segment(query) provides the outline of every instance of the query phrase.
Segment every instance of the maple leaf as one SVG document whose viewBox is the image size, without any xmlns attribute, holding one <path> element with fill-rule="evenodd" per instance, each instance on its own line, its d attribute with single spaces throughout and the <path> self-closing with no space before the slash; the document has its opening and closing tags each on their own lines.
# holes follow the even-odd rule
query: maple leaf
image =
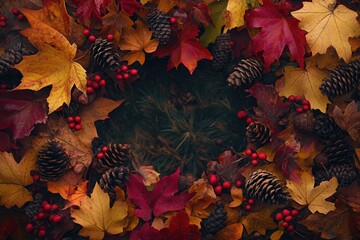
<svg viewBox="0 0 360 240">
<path fill-rule="evenodd" d="M 132 16 L 134 13 L 142 8 L 142 5 L 135 0 L 119 0 L 119 4 L 121 8 L 121 10 L 128 14 L 130 16 Z"/>
<path fill-rule="evenodd" d="M 145 222 L 141 228 L 136 230 L 132 231 L 130 236 L 130 240 L 142 240 L 155 239 L 159 239 L 159 231 L 151 226 L 149 222 Z"/>
<path fill-rule="evenodd" d="M 68 201 L 64 208 L 67 208 L 73 206 L 79 206 L 86 200 L 88 187 L 88 183 L 87 181 L 83 181 L 76 185 L 71 184 L 67 181 L 61 180 L 63 181 L 49 182 L 48 183 L 47 187 L 49 192 L 55 193 L 59 193 L 63 199 L 68 200 Z"/>
<path fill-rule="evenodd" d="M 285 66 L 284 79 L 283 81 L 278 80 L 275 84 L 276 89 L 278 90 L 280 95 L 288 96 L 292 95 L 296 96 L 297 95 L 301 96 L 310 101 L 312 108 L 321 110 L 322 112 L 326 112 L 326 108 L 329 101 L 327 97 L 322 94 L 319 88 L 323 81 L 323 80 L 327 75 L 327 71 L 319 69 L 314 63 L 311 59 L 306 61 L 306 65 L 305 69 L 303 69 L 291 66 Z"/>
<path fill-rule="evenodd" d="M 0 133 L 0 152 L 3 151 L 7 151 L 11 149 L 11 143 L 9 135 L 5 133 L 1 132 Z"/>
<path fill-rule="evenodd" d="M 272 214 L 279 206 L 276 206 L 267 204 L 263 204 L 259 206 L 257 206 L 253 209 L 252 209 L 251 213 L 246 216 L 241 221 L 245 228 L 248 233 L 251 233 L 256 231 L 263 235 L 265 235 L 266 230 L 273 229 L 277 227 L 273 219 Z"/>
<path fill-rule="evenodd" d="M 10 208 L 14 206 L 21 207 L 27 202 L 33 200 L 31 193 L 25 188 L 34 182 L 29 172 L 36 169 L 36 153 L 35 149 L 31 148 L 27 150 L 19 164 L 14 159 L 11 153 L 1 152 L 0 153 L 0 205 L 4 205 L 5 207 Z"/>
<path fill-rule="evenodd" d="M 243 26 L 245 22 L 244 21 L 245 12 L 247 9 L 247 1 L 231 0 L 229 0 L 227 4 L 225 15 L 225 27 L 224 31 L 226 32 L 230 29 Z"/>
<path fill-rule="evenodd" d="M 141 64 L 144 64 L 145 60 L 145 53 L 152 53 L 157 49 L 159 41 L 155 39 L 151 39 L 152 34 L 148 26 L 143 21 L 138 20 L 136 23 L 136 30 L 133 28 L 129 28 L 123 31 L 121 40 L 119 44 L 121 50 L 128 50 L 132 51 L 124 56 L 124 60 L 128 61 L 129 65 L 137 61 Z"/>
<path fill-rule="evenodd" d="M 185 202 L 191 198 L 193 194 L 183 193 L 184 194 L 175 195 L 178 191 L 178 184 L 180 176 L 180 167 L 173 174 L 164 177 L 159 180 L 156 184 L 153 190 L 150 192 L 147 190 L 140 176 L 133 174 L 131 174 L 127 183 L 127 193 L 129 197 L 134 203 L 138 207 L 135 211 L 135 215 L 141 218 L 145 221 L 152 219 L 152 214 L 157 217 L 164 213 L 168 211 L 174 211 L 179 210 L 184 208 Z"/>
<path fill-rule="evenodd" d="M 314 177 L 310 173 L 303 171 L 300 176 L 301 182 L 295 182 L 287 180 L 287 186 L 292 197 L 292 199 L 301 205 L 307 205 L 309 209 L 312 213 L 318 212 L 324 214 L 326 214 L 331 211 L 335 210 L 335 206 L 334 203 L 329 202 L 324 199 L 326 199 L 334 194 L 335 194 L 338 184 L 337 179 L 334 177 L 328 181 L 324 181 L 320 183 L 320 185 L 314 188 Z"/>
<path fill-rule="evenodd" d="M 0 91 L 0 129 L 11 129 L 12 133 L 12 137 L 15 139 L 20 139 L 26 136 L 29 136 L 31 132 L 34 128 L 34 125 L 38 123 L 45 123 L 47 118 L 47 103 L 46 105 L 44 94 L 35 93 L 31 91 L 26 90 L 24 91 Z"/>
<path fill-rule="evenodd" d="M 360 113 L 359 108 L 356 102 L 352 100 L 346 107 L 343 113 L 339 107 L 337 106 L 336 105 L 333 111 L 333 117 L 338 126 L 340 126 L 343 130 L 348 132 L 352 139 L 355 141 L 357 140 L 359 136 L 360 126 Z"/>
<path fill-rule="evenodd" d="M 291 9 L 278 5 L 273 4 L 270 0 L 263 0 L 264 5 L 261 7 L 249 10 L 246 15 L 247 25 L 252 28 L 261 28 L 261 31 L 254 37 L 252 46 L 254 52 L 259 52 L 264 51 L 262 55 L 265 63 L 265 71 L 269 70 L 271 63 L 278 59 L 281 55 L 285 47 L 288 46 L 289 50 L 292 55 L 290 60 L 296 60 L 300 67 L 304 68 L 304 58 L 306 41 L 305 38 L 305 32 L 298 27 L 298 20 L 288 15 L 288 14 Z"/>
<path fill-rule="evenodd" d="M 23 61 L 19 64 L 15 66 L 23 75 L 22 82 L 16 89 L 28 89 L 37 91 L 47 86 L 52 86 L 51 92 L 47 100 L 49 104 L 49 112 L 50 114 L 65 103 L 69 105 L 71 97 L 71 90 L 74 84 L 80 91 L 85 93 L 86 89 L 86 73 L 82 66 L 74 61 L 77 48 L 75 44 L 70 44 L 66 38 L 62 34 L 32 15 L 29 10 L 23 9 L 22 12 L 27 18 L 32 28 L 21 31 L 39 50 L 38 54 L 30 56 L 25 56 Z"/>
<path fill-rule="evenodd" d="M 106 7 L 107 3 L 111 0 L 73 0 L 78 6 L 76 14 L 82 22 L 84 22 L 92 17 L 100 21 L 101 21 L 101 13 L 103 13 L 106 11 Z"/>
<path fill-rule="evenodd" d="M 191 224 L 190 225 L 190 220 L 188 214 L 183 210 L 181 210 L 174 216 L 170 219 L 169 227 L 161 229 L 159 235 L 159 239 L 164 240 L 172 239 L 175 240 L 200 240 L 200 232 L 197 225 Z"/>
<path fill-rule="evenodd" d="M 351 50 L 351 46 L 349 42 L 349 37 L 356 37 L 360 36 L 360 31 L 359 24 L 356 19 L 358 15 L 356 12 L 349 9 L 342 5 L 336 5 L 337 1 L 335 0 L 315 0 L 311 2 L 304 2 L 302 9 L 292 12 L 291 14 L 300 21 L 299 27 L 308 32 L 306 38 L 313 55 L 317 53 L 325 54 L 329 46 L 333 46 L 336 50 L 339 56 L 349 63 L 352 54 Z"/>
<path fill-rule="evenodd" d="M 121 12 L 119 6 L 114 0 L 112 1 L 111 1 L 107 7 L 108 13 L 102 18 L 102 22 L 104 26 L 111 26 L 112 29 L 114 29 L 114 32 L 118 32 L 120 36 L 124 28 L 128 28 L 132 26 L 133 22 L 127 14 L 122 11 Z M 109 31 L 112 32 L 112 30 Z"/>
<path fill-rule="evenodd" d="M 241 223 L 233 223 L 235 224 L 231 224 L 227 225 L 222 229 L 216 233 L 215 238 L 215 239 L 219 240 L 228 239 L 241 239 L 242 237 L 244 227 L 243 226 Z"/>
<path fill-rule="evenodd" d="M 97 183 L 96 183 L 90 198 L 86 197 L 84 201 L 80 203 L 79 209 L 71 208 L 71 217 L 74 218 L 74 222 L 79 224 L 83 227 L 78 234 L 82 236 L 87 236 L 91 239 L 103 239 L 105 233 L 114 234 L 118 234 L 124 232 L 124 229 L 129 225 L 130 219 L 126 218 L 129 212 L 127 203 L 124 201 L 115 201 L 112 207 L 110 209 L 110 199 L 108 194 L 103 191 Z"/>
<path fill-rule="evenodd" d="M 209 11 L 207 3 L 201 2 L 196 4 L 192 7 L 192 13 L 195 20 L 196 21 L 205 25 L 206 26 L 213 24 L 212 19 L 209 14 Z"/>
<path fill-rule="evenodd" d="M 170 42 L 170 43 L 165 46 L 160 46 L 154 54 L 155 56 L 162 57 L 169 55 L 170 57 L 167 67 L 168 71 L 169 70 L 175 67 L 176 68 L 182 63 L 189 71 L 192 74 L 197 66 L 197 62 L 202 59 L 212 60 L 212 56 L 210 52 L 205 48 L 201 45 L 197 37 L 199 30 L 196 25 L 192 25 L 188 22 L 184 25 L 181 31 L 177 25 L 174 26 L 174 33 Z"/>
</svg>

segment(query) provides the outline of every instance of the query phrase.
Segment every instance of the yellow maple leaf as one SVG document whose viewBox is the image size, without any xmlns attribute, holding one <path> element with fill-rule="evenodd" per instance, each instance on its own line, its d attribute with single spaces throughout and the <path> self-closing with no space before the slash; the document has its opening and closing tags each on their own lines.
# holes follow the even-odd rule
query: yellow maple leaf
<svg viewBox="0 0 360 240">
<path fill-rule="evenodd" d="M 10 208 L 14 206 L 21 207 L 27 202 L 33 199 L 31 194 L 25 187 L 33 183 L 33 179 L 30 175 L 30 171 L 36 169 L 36 151 L 31 148 L 25 154 L 19 164 L 14 159 L 11 153 L 4 152 L 0 152 L 0 205 L 4 205 L 5 207 Z"/>
<path fill-rule="evenodd" d="M 84 200 L 87 196 L 87 191 L 88 181 L 83 181 L 76 185 L 71 184 L 66 181 L 62 180 L 63 181 L 52 182 L 48 182 L 48 183 L 47 187 L 49 192 L 55 193 L 59 193 L 63 199 L 68 200 L 68 201 L 65 206 L 64 209 L 75 205 L 75 206 L 79 206 Z"/>
<path fill-rule="evenodd" d="M 343 5 L 339 5 L 335 8 L 337 0 L 314 0 L 311 2 L 304 2 L 301 9 L 291 13 L 294 17 L 300 20 L 299 27 L 308 32 L 306 36 L 307 41 L 314 56 L 316 53 L 325 54 L 328 47 L 333 46 L 336 50 L 339 56 L 349 63 L 351 56 L 351 46 L 349 42 L 349 37 L 355 37 L 360 36 L 360 29 L 359 24 L 356 19 L 358 17 L 356 12 L 347 8 Z"/>
<path fill-rule="evenodd" d="M 307 205 L 309 209 L 312 213 L 318 212 L 324 214 L 326 214 L 331 211 L 335 210 L 335 204 L 324 200 L 326 199 L 334 194 L 335 194 L 338 184 L 337 179 L 334 177 L 327 181 L 323 181 L 319 186 L 315 187 L 314 186 L 315 181 L 313 176 L 309 173 L 304 171 L 301 175 L 299 182 L 295 182 L 287 180 L 287 186 L 292 197 L 292 199 L 301 205 Z"/>
<path fill-rule="evenodd" d="M 277 226 L 274 221 L 272 215 L 272 214 L 274 210 L 280 207 L 278 205 L 262 204 L 258 206 L 255 206 L 253 210 L 252 208 L 251 214 L 249 214 L 242 219 L 241 222 L 244 226 L 247 232 L 250 233 L 256 231 L 265 236 L 265 232 L 270 229 L 275 229 Z"/>
<path fill-rule="evenodd" d="M 71 217 L 74 218 L 74 222 L 80 224 L 82 228 L 78 235 L 89 237 L 92 240 L 100 240 L 104 238 L 105 232 L 113 235 L 123 233 L 128 226 L 131 222 L 131 219 L 127 217 L 129 212 L 129 209 L 126 201 L 115 201 L 114 205 L 110 209 L 110 200 L 109 195 L 102 190 L 98 184 L 96 184 L 91 195 L 91 198 L 87 197 L 80 204 L 79 209 L 72 208 L 70 211 L 71 213 Z"/>
<path fill-rule="evenodd" d="M 130 50 L 131 52 L 126 54 L 123 59 L 128 61 L 129 65 L 137 61 L 142 65 L 145 61 L 145 53 L 153 53 L 157 48 L 159 42 L 155 39 L 151 39 L 152 34 L 149 28 L 146 24 L 139 20 L 136 23 L 136 31 L 134 28 L 130 28 L 123 31 L 122 38 L 119 44 L 120 50 Z"/>
<path fill-rule="evenodd" d="M 225 27 L 224 31 L 226 32 L 228 30 L 236 27 L 240 27 L 244 25 L 244 18 L 245 12 L 247 9 L 247 1 L 241 0 L 229 0 L 227 6 L 225 14 Z"/>
<path fill-rule="evenodd" d="M 79 64 L 73 61 L 76 54 L 77 46 L 69 43 L 65 36 L 36 17 L 32 15 L 30 10 L 23 9 L 22 11 L 31 25 L 31 28 L 21 31 L 40 51 L 35 55 L 29 56 L 25 56 L 23 61 L 19 64 L 15 66 L 23 75 L 22 82 L 16 89 L 28 89 L 37 91 L 48 86 L 52 86 L 50 94 L 47 100 L 49 104 L 49 113 L 54 111 L 65 103 L 69 105 L 71 98 L 71 90 L 74 84 L 81 92 L 86 92 L 86 76 L 85 69 Z"/>
<path fill-rule="evenodd" d="M 287 97 L 291 95 L 298 95 L 303 97 L 310 101 L 312 108 L 321 110 L 322 112 L 326 112 L 326 108 L 329 101 L 327 97 L 322 94 L 319 88 L 322 83 L 324 78 L 328 75 L 328 71 L 319 69 L 315 64 L 313 60 L 306 60 L 306 65 L 305 69 L 297 68 L 299 67 L 287 66 L 285 67 L 284 78 L 285 78 L 283 82 L 279 80 L 276 82 L 275 86 L 279 94 Z"/>
</svg>

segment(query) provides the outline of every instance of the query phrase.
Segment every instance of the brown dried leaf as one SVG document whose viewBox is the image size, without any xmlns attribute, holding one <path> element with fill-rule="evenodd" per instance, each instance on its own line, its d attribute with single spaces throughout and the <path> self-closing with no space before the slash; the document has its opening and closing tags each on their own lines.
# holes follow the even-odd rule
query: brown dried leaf
<svg viewBox="0 0 360 240">
<path fill-rule="evenodd" d="M 359 184 L 355 181 L 349 186 L 344 188 L 342 188 L 340 193 L 339 194 L 341 200 L 345 202 L 345 204 L 346 204 L 351 207 L 354 212 L 359 212 L 360 214 L 360 188 Z"/>
<path fill-rule="evenodd" d="M 243 231 L 243 225 L 240 223 L 236 223 L 225 226 L 223 229 L 216 233 L 215 238 L 216 240 L 233 239 L 241 239 Z"/>
<path fill-rule="evenodd" d="M 243 193 L 242 189 L 235 186 L 232 186 L 231 191 L 231 196 L 233 200 L 229 205 L 229 207 L 233 208 L 236 207 L 240 206 L 242 204 L 243 200 Z"/>
<path fill-rule="evenodd" d="M 343 113 L 339 107 L 337 106 L 336 105 L 333 111 L 333 116 L 335 121 L 343 130 L 347 131 L 353 140 L 357 140 L 359 135 L 360 127 L 360 113 L 358 105 L 355 101 L 351 101 L 346 107 Z"/>
<path fill-rule="evenodd" d="M 266 230 L 275 229 L 277 226 L 273 219 L 271 215 L 275 209 L 279 208 L 279 205 L 262 204 L 258 206 L 255 206 L 251 212 L 244 218 L 243 218 L 241 222 L 244 226 L 246 230 L 249 234 L 256 231 L 263 235 L 265 235 Z"/>
</svg>

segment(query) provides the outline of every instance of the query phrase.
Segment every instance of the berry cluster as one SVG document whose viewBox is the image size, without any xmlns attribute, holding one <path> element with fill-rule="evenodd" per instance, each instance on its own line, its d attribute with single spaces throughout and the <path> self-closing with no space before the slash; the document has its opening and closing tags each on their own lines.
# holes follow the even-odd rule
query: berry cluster
<svg viewBox="0 0 360 240">
<path fill-rule="evenodd" d="M 214 192 L 218 195 L 220 195 L 222 193 L 224 189 L 227 190 L 231 188 L 232 184 L 230 181 L 223 181 L 221 184 L 220 180 L 220 177 L 218 175 L 214 174 L 210 174 L 208 177 L 208 180 L 210 184 L 214 187 Z M 240 184 L 241 186 L 241 183 Z"/>
<path fill-rule="evenodd" d="M 16 15 L 16 18 L 20 21 L 22 21 L 26 18 L 25 17 L 24 15 L 20 13 L 19 9 L 15 8 L 12 9 L 12 13 L 15 17 Z"/>
<path fill-rule="evenodd" d="M 253 121 L 253 119 L 252 118 L 248 116 L 248 112 L 246 111 L 245 111 L 241 110 L 243 111 L 238 111 L 237 116 L 238 118 L 242 120 L 245 119 L 245 120 L 247 124 L 251 124 Z"/>
<path fill-rule="evenodd" d="M 290 95 L 288 98 L 289 101 L 295 104 L 296 108 L 295 112 L 296 111 L 298 113 L 306 112 L 306 111 L 310 110 L 310 102 L 308 100 L 304 99 L 303 100 L 300 96 L 296 96 Z"/>
<path fill-rule="evenodd" d="M 84 29 L 83 32 L 84 35 L 87 36 L 89 41 L 91 42 L 95 42 L 96 38 L 95 35 L 91 34 L 90 30 L 88 29 Z M 107 38 L 109 41 L 113 41 L 114 39 L 114 35 L 112 34 L 108 34 Z"/>
<path fill-rule="evenodd" d="M 248 199 L 245 197 L 244 196 L 242 205 L 245 206 L 245 210 L 247 211 L 251 211 L 252 207 L 252 205 L 253 205 L 255 204 L 255 200 L 251 198 L 249 199 Z"/>
<path fill-rule="evenodd" d="M 105 158 L 104 157 L 105 155 L 104 154 L 108 151 L 108 147 L 107 146 L 103 146 L 101 149 L 101 151 L 100 151 L 96 154 L 96 158 L 99 159 Z"/>
<path fill-rule="evenodd" d="M 97 74 L 92 77 L 94 78 L 89 77 L 87 78 L 86 93 L 90 95 L 95 93 L 95 90 L 106 85 L 106 80 L 101 77 L 101 76 Z"/>
<path fill-rule="evenodd" d="M 289 232 L 293 232 L 294 228 L 294 225 L 293 225 L 295 221 L 294 221 L 296 217 L 297 217 L 299 213 L 298 210 L 295 209 L 291 210 L 285 208 L 280 212 L 276 213 L 275 218 L 276 221 L 285 229 Z"/>
<path fill-rule="evenodd" d="M 31 223 L 26 224 L 26 232 L 30 233 L 37 236 L 41 238 L 45 237 L 47 233 L 46 229 L 47 230 L 51 224 L 57 224 L 61 222 L 63 218 L 59 213 L 60 207 L 56 204 L 51 204 L 47 201 L 43 201 L 42 206 L 39 211 L 38 214 L 33 217 Z"/>
<path fill-rule="evenodd" d="M 257 151 L 253 151 L 250 149 L 246 149 L 244 153 L 245 153 L 245 155 L 251 158 L 251 165 L 253 166 L 257 166 L 259 164 L 259 160 L 263 161 L 267 160 L 267 156 L 266 153 L 261 152 L 259 153 L 255 152 Z"/>
<path fill-rule="evenodd" d="M 121 66 L 115 71 L 117 72 L 116 79 L 120 81 L 122 80 L 126 80 L 130 78 L 131 77 L 137 77 L 138 75 L 138 70 L 136 68 L 130 69 L 129 69 L 127 64 L 125 64 Z"/>
<path fill-rule="evenodd" d="M 82 130 L 81 119 L 81 117 L 79 116 L 69 116 L 67 119 L 68 124 L 69 128 L 74 129 L 72 130 L 78 131 Z"/>
<path fill-rule="evenodd" d="M 6 19 L 7 21 L 6 17 L 1 15 L 0 18 L 0 28 L 5 27 L 7 26 Z"/>
</svg>

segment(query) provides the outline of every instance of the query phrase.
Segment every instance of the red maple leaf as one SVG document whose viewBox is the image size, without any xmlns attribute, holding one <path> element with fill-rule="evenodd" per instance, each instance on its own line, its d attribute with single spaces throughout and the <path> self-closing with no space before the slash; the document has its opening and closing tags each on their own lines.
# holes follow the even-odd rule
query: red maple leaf
<svg viewBox="0 0 360 240">
<path fill-rule="evenodd" d="M 213 24 L 212 18 L 210 17 L 209 12 L 208 6 L 206 3 L 203 2 L 190 4 L 192 8 L 192 11 L 190 11 L 192 14 L 195 21 L 199 23 L 203 23 L 206 26 L 210 25 L 208 24 Z"/>
<path fill-rule="evenodd" d="M 9 135 L 3 132 L 0 132 L 0 151 L 7 151 L 11 149 L 11 143 Z"/>
<path fill-rule="evenodd" d="M 151 220 L 152 214 L 157 217 L 164 213 L 168 211 L 176 211 L 184 208 L 185 202 L 191 198 L 194 194 L 184 193 L 175 195 L 178 191 L 178 186 L 180 175 L 180 168 L 178 168 L 175 173 L 168 176 L 163 177 L 156 184 L 153 190 L 150 193 L 146 188 L 141 178 L 139 175 L 131 174 L 128 181 L 127 186 L 127 192 L 129 197 L 138 208 L 135 211 L 135 215 L 140 218 L 141 218 L 145 221 Z"/>
<path fill-rule="evenodd" d="M 12 133 L 12 137 L 15 139 L 20 139 L 24 137 L 29 135 L 33 129 L 35 124 L 40 123 L 45 123 L 47 118 L 47 104 L 44 96 L 37 96 L 34 92 L 26 90 L 22 91 L 0 91 L 0 130 L 5 129 L 11 129 Z"/>
<path fill-rule="evenodd" d="M 191 25 L 188 21 L 183 27 L 183 29 L 179 29 L 178 24 L 174 24 L 172 31 L 173 34 L 169 44 L 162 46 L 160 46 L 154 54 L 156 56 L 161 58 L 169 55 L 170 57 L 167 68 L 169 70 L 175 67 L 177 68 L 181 62 L 189 70 L 191 75 L 197 66 L 197 62 L 202 59 L 212 60 L 212 55 L 206 48 L 202 46 L 197 37 L 199 30 L 197 25 Z"/>
<path fill-rule="evenodd" d="M 141 240 L 158 239 L 159 237 L 159 231 L 155 229 L 151 226 L 149 222 L 145 222 L 143 226 L 139 229 L 137 229 L 131 232 L 130 239 L 131 240 Z"/>
<path fill-rule="evenodd" d="M 135 0 L 119 0 L 119 4 L 121 8 L 121 10 L 128 14 L 130 16 L 131 16 L 138 10 L 142 8 L 142 5 L 140 4 Z"/>
<path fill-rule="evenodd" d="M 190 219 L 188 215 L 184 210 L 180 211 L 179 211 L 176 215 L 171 218 L 170 223 L 168 228 L 164 228 L 160 230 L 160 234 L 159 239 L 162 240 L 166 240 L 170 239 L 175 240 L 199 240 L 200 238 L 200 232 L 198 228 L 195 224 L 190 224 Z"/>
<path fill-rule="evenodd" d="M 295 148 L 297 148 L 293 145 L 289 145 L 285 143 L 281 145 L 276 149 L 274 158 L 274 162 L 278 167 L 281 172 L 285 178 L 297 182 L 300 180 L 298 176 L 298 174 L 293 174 L 296 172 L 300 171 L 301 169 L 297 162 L 295 161 L 295 157 L 294 157 L 296 153 Z"/>
<path fill-rule="evenodd" d="M 253 39 L 252 49 L 255 53 L 263 51 L 262 57 L 263 56 L 265 64 L 265 71 L 267 71 L 272 63 L 280 57 L 285 47 L 287 45 L 292 55 L 291 60 L 296 60 L 300 67 L 304 68 L 304 58 L 306 41 L 305 36 L 306 32 L 300 29 L 298 26 L 299 21 L 290 15 L 291 6 L 285 2 L 281 4 L 274 4 L 269 0 L 263 0 L 264 5 L 261 7 L 249 10 L 246 15 L 246 20 L 249 27 L 254 28 L 261 28 L 261 30 Z"/>
<path fill-rule="evenodd" d="M 76 14 L 79 17 L 80 21 L 84 22 L 92 17 L 100 21 L 102 20 L 101 13 L 105 13 L 106 11 L 106 5 L 111 1 L 109 0 L 73 0 L 78 6 L 78 8 Z"/>
</svg>

